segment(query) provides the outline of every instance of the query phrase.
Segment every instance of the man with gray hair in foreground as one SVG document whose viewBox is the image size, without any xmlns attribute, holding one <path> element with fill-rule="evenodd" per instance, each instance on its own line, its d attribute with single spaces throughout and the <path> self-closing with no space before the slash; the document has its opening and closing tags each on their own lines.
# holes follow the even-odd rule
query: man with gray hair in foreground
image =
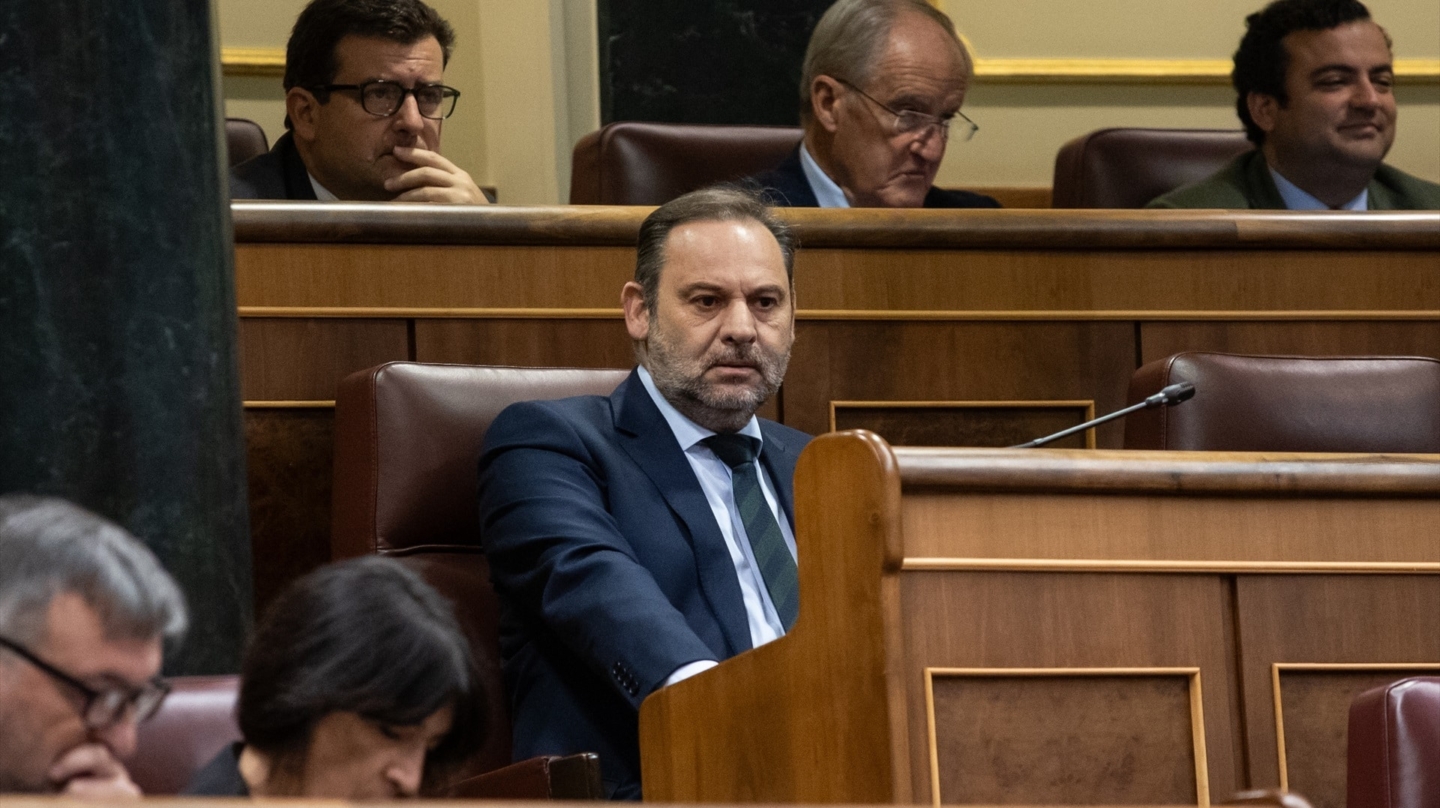
<svg viewBox="0 0 1440 808">
<path fill-rule="evenodd" d="M 103 800 L 141 796 L 121 761 L 135 750 L 138 724 L 155 713 L 168 692 L 168 685 L 159 677 L 164 641 L 178 641 L 187 628 L 186 608 L 179 588 L 148 548 L 120 527 L 63 500 L 25 495 L 0 495 L 0 793 L 58 793 L 72 797 Z"/>
</svg>

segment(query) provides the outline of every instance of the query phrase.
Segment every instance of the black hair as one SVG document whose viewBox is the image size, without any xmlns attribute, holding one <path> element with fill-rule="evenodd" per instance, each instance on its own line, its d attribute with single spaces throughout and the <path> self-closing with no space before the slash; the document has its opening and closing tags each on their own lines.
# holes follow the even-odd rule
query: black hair
<svg viewBox="0 0 1440 808">
<path fill-rule="evenodd" d="M 442 67 L 448 63 L 455 41 L 454 29 L 435 10 L 421 0 L 313 0 L 298 16 L 287 45 L 283 87 L 287 92 L 293 87 L 314 88 L 333 83 L 339 69 L 335 51 L 341 40 L 347 36 L 383 38 L 408 45 L 433 36 L 442 48 Z M 328 92 L 311 90 L 320 103 L 327 103 L 329 96 Z M 287 115 L 285 124 L 288 129 L 292 124 Z"/>
<path fill-rule="evenodd" d="M 295 772 L 303 762 L 315 724 L 328 713 L 353 712 L 380 724 L 415 726 L 438 710 L 451 705 L 454 717 L 450 730 L 426 759 L 425 780 L 447 773 L 465 761 L 481 744 L 486 721 L 478 674 L 450 604 L 415 572 L 395 560 L 371 555 L 326 566 L 293 582 L 275 599 L 255 631 L 243 660 L 237 717 L 245 742 L 279 761 L 280 771 Z"/>
<path fill-rule="evenodd" d="M 1249 112 L 1248 95 L 1253 92 L 1274 96 L 1282 106 L 1288 104 L 1285 82 L 1289 63 L 1289 55 L 1283 43 L 1283 38 L 1296 31 L 1324 31 L 1350 22 L 1370 20 L 1369 10 L 1359 0 L 1275 0 L 1260 11 L 1249 15 L 1246 20 L 1247 29 L 1233 58 L 1232 84 L 1237 92 L 1236 110 L 1246 130 L 1247 138 L 1258 146 L 1263 144 L 1266 135 L 1254 122 Z"/>
</svg>

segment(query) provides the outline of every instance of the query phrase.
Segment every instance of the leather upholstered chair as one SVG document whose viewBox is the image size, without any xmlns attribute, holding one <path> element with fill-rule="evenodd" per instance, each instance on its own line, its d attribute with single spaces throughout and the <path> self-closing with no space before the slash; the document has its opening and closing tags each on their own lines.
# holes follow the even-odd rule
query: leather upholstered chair
<svg viewBox="0 0 1440 808">
<path fill-rule="evenodd" d="M 1057 154 L 1053 179 L 1052 208 L 1141 208 L 1160 195 L 1213 174 L 1236 156 L 1253 148 L 1242 131 L 1126 128 L 1110 128 L 1095 131 L 1067 142 Z"/>
<path fill-rule="evenodd" d="M 1440 360 L 1421 357 L 1332 357 L 1254 356 L 1188 351 L 1146 364 L 1132 376 L 1127 400 L 1137 402 L 1167 385 L 1184 380 L 1196 384 L 1193 399 L 1172 407 L 1159 407 L 1135 413 L 1126 421 L 1124 445 L 1127 449 L 1235 451 L 1395 453 L 1440 453 Z"/>
<path fill-rule="evenodd" d="M 585 136 L 574 146 L 569 204 L 606 205 L 661 205 L 681 195 L 718 182 L 733 181 L 776 167 L 799 144 L 802 134 L 799 127 L 735 126 L 615 122 Z"/>
<path fill-rule="evenodd" d="M 177 795 L 189 782 L 193 775 L 227 745 L 241 739 L 234 712 L 238 688 L 238 676 L 227 675 L 178 677 L 171 679 L 172 691 L 156 715 L 139 727 L 136 751 L 126 763 L 133 780 L 146 795 Z"/>
<path fill-rule="evenodd" d="M 240 118 L 225 118 L 228 166 L 233 167 L 243 162 L 268 151 L 269 145 L 263 129 L 254 121 Z"/>
<path fill-rule="evenodd" d="M 455 605 L 458 618 L 470 641 L 486 693 L 490 732 L 466 774 L 475 775 L 456 786 L 452 796 L 472 798 L 597 798 L 602 796 L 597 758 L 592 754 L 532 759 L 512 764 L 508 701 L 500 669 L 499 606 L 480 545 L 476 494 L 477 464 L 484 432 L 501 410 L 513 402 L 612 392 L 629 373 L 625 370 L 490 367 L 392 362 L 347 376 L 337 389 L 331 553 L 336 560 L 371 553 L 390 554 L 416 569 Z"/>
<path fill-rule="evenodd" d="M 1348 729 L 1347 808 L 1433 808 L 1440 805 L 1440 677 L 1416 677 L 1402 680 L 1361 693 L 1351 704 Z"/>
</svg>

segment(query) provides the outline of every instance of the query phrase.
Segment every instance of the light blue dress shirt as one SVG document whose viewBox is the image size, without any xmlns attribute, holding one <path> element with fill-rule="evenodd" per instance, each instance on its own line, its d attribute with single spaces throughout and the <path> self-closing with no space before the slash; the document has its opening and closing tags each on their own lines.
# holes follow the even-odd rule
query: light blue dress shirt
<svg viewBox="0 0 1440 808">
<path fill-rule="evenodd" d="M 1319 200 L 1294 184 L 1280 174 L 1272 167 L 1267 167 L 1288 210 L 1331 210 L 1330 206 Z M 1344 205 L 1340 209 L 1352 211 L 1368 211 L 1368 189 L 1363 189 L 1359 195 Z"/>
<path fill-rule="evenodd" d="M 847 208 L 851 206 L 842 189 L 819 167 L 802 142 L 800 149 L 800 159 L 802 170 L 821 208 Z"/>
<path fill-rule="evenodd" d="M 734 501 L 731 469 L 701 441 L 717 433 L 698 425 L 681 413 L 659 392 L 647 370 L 640 366 L 638 373 L 645 388 L 669 426 L 697 478 L 726 544 L 741 589 L 752 645 L 756 647 L 773 640 L 785 633 L 756 562 L 740 515 Z M 762 490 L 772 513 L 778 522 L 786 545 L 792 555 L 796 555 L 795 539 L 788 519 L 780 506 L 773 482 L 763 464 L 757 462 Z M 665 681 L 666 686 L 714 665 L 714 661 L 699 661 L 682 666 Z M 753 416 L 739 432 L 764 442 L 758 420 Z"/>
</svg>

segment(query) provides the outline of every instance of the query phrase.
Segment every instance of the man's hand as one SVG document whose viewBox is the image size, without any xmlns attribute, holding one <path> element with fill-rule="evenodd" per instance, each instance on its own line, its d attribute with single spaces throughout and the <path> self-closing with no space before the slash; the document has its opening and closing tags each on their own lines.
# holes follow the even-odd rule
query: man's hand
<svg viewBox="0 0 1440 808">
<path fill-rule="evenodd" d="M 397 194 L 394 201 L 403 201 L 478 204 L 489 204 L 489 200 L 473 181 L 469 174 L 438 153 L 418 148 L 396 146 L 393 151 L 395 157 L 416 167 L 386 180 L 385 185 L 386 190 Z"/>
<path fill-rule="evenodd" d="M 72 749 L 60 758 L 49 770 L 48 775 L 61 795 L 90 800 L 138 799 L 143 794 L 131 779 L 122 763 L 114 757 L 109 748 L 99 743 L 86 743 Z"/>
</svg>

